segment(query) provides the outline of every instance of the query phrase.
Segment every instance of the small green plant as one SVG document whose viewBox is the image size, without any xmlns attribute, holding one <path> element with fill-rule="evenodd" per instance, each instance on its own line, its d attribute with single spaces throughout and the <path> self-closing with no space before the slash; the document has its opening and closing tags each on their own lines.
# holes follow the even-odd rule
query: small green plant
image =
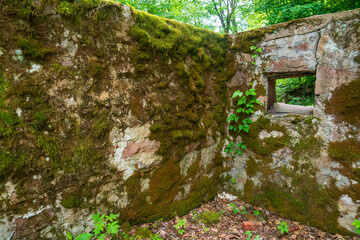
<svg viewBox="0 0 360 240">
<path fill-rule="evenodd" d="M 119 215 L 112 214 L 108 215 L 104 214 L 100 216 L 100 213 L 98 213 L 92 216 L 95 225 L 94 234 L 88 233 L 83 233 L 76 237 L 74 240 L 90 240 L 94 235 L 98 240 L 103 240 L 107 238 L 118 234 L 120 227 L 118 224 L 118 221 L 116 221 Z M 72 234 L 68 232 L 67 233 L 67 238 L 71 240 L 73 239 L 73 238 Z"/>
<path fill-rule="evenodd" d="M 257 216 L 261 213 L 260 212 L 259 210 L 255 210 L 254 213 L 255 216 Z"/>
<path fill-rule="evenodd" d="M 236 181 L 233 177 L 231 180 L 232 183 L 236 183 Z"/>
<path fill-rule="evenodd" d="M 258 56 L 257 52 L 260 53 L 261 53 L 262 49 L 263 48 L 256 48 L 255 46 L 251 46 L 250 50 L 251 48 L 251 50 L 255 50 L 255 54 L 252 55 L 252 59 L 254 59 L 252 63 L 252 64 L 256 65 L 256 62 L 255 61 Z"/>
<path fill-rule="evenodd" d="M 247 235 L 247 240 L 251 240 L 252 233 L 249 229 L 246 233 L 245 231 L 245 235 Z"/>
<path fill-rule="evenodd" d="M 227 120 L 230 124 L 229 125 L 229 130 L 239 134 L 242 131 L 248 133 L 250 129 L 250 125 L 252 121 L 248 116 L 243 119 L 239 118 L 253 113 L 254 113 L 255 104 L 262 104 L 256 97 L 256 92 L 253 87 L 244 93 L 238 90 L 233 93 L 232 97 L 235 101 L 237 100 L 236 104 L 238 108 L 236 110 L 236 114 L 234 113 L 229 116 Z M 224 150 L 227 153 L 233 154 L 232 153 L 241 155 L 246 148 L 246 146 L 244 142 L 235 143 L 231 140 Z"/>
<path fill-rule="evenodd" d="M 204 232 L 207 233 L 209 229 L 209 228 L 205 226 L 206 227 L 203 227 Z"/>
<path fill-rule="evenodd" d="M 245 214 L 249 212 L 246 211 L 246 208 L 247 207 L 243 206 L 243 211 L 242 209 L 241 214 Z"/>
<path fill-rule="evenodd" d="M 255 240 L 262 240 L 259 235 L 256 235 L 254 239 Z"/>
<path fill-rule="evenodd" d="M 161 218 L 160 217 L 157 221 L 156 219 L 153 225 L 154 228 L 156 228 L 158 223 L 159 223 L 164 220 Z"/>
<path fill-rule="evenodd" d="M 280 223 L 278 227 L 278 230 L 279 228 L 282 234 L 285 233 L 283 232 L 289 233 L 289 228 L 288 230 L 289 226 L 288 226 L 286 221 L 284 221 Z"/>
<path fill-rule="evenodd" d="M 239 211 L 240 213 L 240 211 L 234 203 L 230 203 L 229 205 L 233 207 L 232 212 L 233 210 L 234 214 L 237 214 Z"/>
<path fill-rule="evenodd" d="M 162 240 L 164 239 L 160 237 L 159 233 L 154 234 L 150 235 L 150 239 L 153 240 Z"/>
<path fill-rule="evenodd" d="M 174 228 L 178 230 L 178 232 L 180 235 L 184 234 L 185 230 L 184 229 L 186 226 L 186 219 L 178 219 L 178 223 L 175 225 L 173 225 Z"/>
<path fill-rule="evenodd" d="M 198 220 L 199 222 L 199 215 L 195 209 L 192 213 L 193 220 L 197 222 Z"/>
<path fill-rule="evenodd" d="M 353 220 L 352 225 L 354 225 L 356 229 L 356 233 L 360 234 L 360 220 L 354 219 L 354 222 Z"/>
</svg>

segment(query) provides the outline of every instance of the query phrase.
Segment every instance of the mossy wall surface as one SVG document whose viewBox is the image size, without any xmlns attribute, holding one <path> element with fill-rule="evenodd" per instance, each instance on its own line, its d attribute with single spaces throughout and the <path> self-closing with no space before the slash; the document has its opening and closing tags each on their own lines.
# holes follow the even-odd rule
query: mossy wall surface
<svg viewBox="0 0 360 240">
<path fill-rule="evenodd" d="M 2 1 L 1 7 L 0 28 L 5 31 L 0 40 L 1 51 L 0 76 L 0 203 L 1 221 L 13 223 L 3 228 L 4 236 L 28 237 L 55 238 L 63 239 L 65 230 L 76 232 L 81 225 L 85 227 L 92 222 L 83 220 L 95 212 L 120 213 L 120 221 L 132 224 L 183 215 L 192 209 L 212 199 L 224 182 L 224 172 L 223 157 L 220 153 L 222 148 L 228 95 L 226 84 L 230 76 L 225 72 L 227 37 L 175 21 L 160 18 L 113 2 L 83 1 Z M 198 160 L 190 166 L 185 176 L 181 174 L 180 162 L 190 152 L 196 152 Z M 213 157 L 199 168 L 199 161 L 209 154 Z M 133 171 L 124 171 L 119 159 L 127 164 Z M 41 212 L 50 211 L 50 218 L 42 219 Z M 33 228 L 36 232 L 28 232 L 23 228 Z"/>
<path fill-rule="evenodd" d="M 350 166 L 356 153 L 344 155 L 328 141 L 338 141 L 352 149 L 356 149 L 357 140 L 337 139 L 323 130 L 324 117 L 332 113 L 324 113 L 318 118 L 298 116 L 271 117 L 265 115 L 266 91 L 266 74 L 280 66 L 274 57 L 281 46 L 270 41 L 294 35 L 294 31 L 308 25 L 308 32 L 318 31 L 308 20 L 278 25 L 231 36 L 218 34 L 175 21 L 161 18 L 113 2 L 84 0 L 76 1 L 19 1 L 2 0 L 0 6 L 0 29 L 4 30 L 0 42 L 0 219 L 3 235 L 24 238 L 63 239 L 65 230 L 75 233 L 91 229 L 89 217 L 94 213 L 120 213 L 120 222 L 133 224 L 184 215 L 192 209 L 212 199 L 221 190 L 226 188 L 250 202 L 265 206 L 286 216 L 334 232 L 350 233 L 338 224 L 343 216 L 338 203 L 340 196 L 347 195 L 354 201 L 359 198 L 358 185 L 352 182 L 344 187 L 333 179 L 337 174 L 358 182 L 358 167 Z M 227 135 L 226 118 L 233 105 L 228 96 L 238 89 L 244 91 L 253 87 L 263 104 L 256 108 L 250 132 L 241 135 L 248 149 L 243 156 L 235 158 L 222 153 L 225 143 L 232 137 Z M 329 170 L 333 176 L 322 174 L 318 163 L 331 164 L 330 158 L 349 167 Z M 265 49 L 256 65 L 251 64 L 251 52 L 248 48 L 254 45 Z M 330 24 L 326 15 L 316 22 L 325 29 Z M 258 138 L 273 132 L 277 134 L 272 137 Z M 238 182 L 229 184 L 232 176 Z M 359 134 L 356 128 L 351 134 Z M 261 44 L 274 44 L 267 47 Z"/>
<path fill-rule="evenodd" d="M 235 73 L 228 85 L 233 89 L 244 89 L 244 84 L 249 86 L 252 82 L 259 93 L 260 99 L 266 107 L 269 80 L 286 77 L 291 77 L 312 74 L 316 75 L 315 103 L 313 116 L 300 115 L 293 112 L 269 114 L 262 107 L 253 116 L 249 132 L 240 134 L 242 140 L 247 146 L 247 151 L 241 156 L 232 156 L 228 164 L 232 166 L 229 173 L 235 181 L 228 182 L 228 189 L 248 202 L 265 207 L 282 215 L 334 233 L 353 234 L 356 230 L 350 223 L 360 215 L 359 166 L 359 150 L 360 136 L 358 116 L 359 100 L 359 64 L 357 60 L 360 52 L 359 31 L 360 14 L 358 10 L 348 12 L 317 16 L 232 35 L 232 44 L 230 49 L 235 55 L 234 65 Z M 250 49 L 251 45 L 263 49 L 255 60 L 251 55 L 256 52 Z"/>
</svg>

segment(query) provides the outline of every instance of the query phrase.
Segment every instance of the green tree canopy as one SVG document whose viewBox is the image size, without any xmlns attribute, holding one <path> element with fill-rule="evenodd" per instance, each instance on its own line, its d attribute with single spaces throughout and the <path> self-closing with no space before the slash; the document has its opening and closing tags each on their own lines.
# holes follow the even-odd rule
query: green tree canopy
<svg viewBox="0 0 360 240">
<path fill-rule="evenodd" d="M 360 1 L 356 0 L 116 0 L 132 6 L 140 10 L 160 16 L 173 19 L 200 27 L 224 33 L 233 33 L 237 32 L 288 21 L 300 18 L 323 14 L 349 10 L 351 9 L 360 8 Z"/>
</svg>

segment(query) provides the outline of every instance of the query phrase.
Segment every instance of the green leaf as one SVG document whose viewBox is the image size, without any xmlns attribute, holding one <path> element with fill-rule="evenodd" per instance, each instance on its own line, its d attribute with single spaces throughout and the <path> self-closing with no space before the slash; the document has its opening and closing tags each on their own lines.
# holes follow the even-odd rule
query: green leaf
<svg viewBox="0 0 360 240">
<path fill-rule="evenodd" d="M 244 127 L 244 129 L 243 130 L 248 133 L 250 128 L 249 125 L 245 124 Z"/>
<path fill-rule="evenodd" d="M 82 233 L 82 234 L 76 237 L 75 240 L 90 240 L 92 238 L 93 234 L 87 233 Z"/>
<path fill-rule="evenodd" d="M 92 216 L 92 217 L 94 221 L 94 222 L 98 222 L 101 218 L 100 219 L 100 214 L 98 211 L 98 213 Z"/>
<path fill-rule="evenodd" d="M 255 58 L 259 55 L 255 54 L 251 56 L 253 57 L 251 58 Z"/>
<path fill-rule="evenodd" d="M 71 240 L 73 239 L 71 233 L 67 232 L 66 231 L 67 237 L 68 239 Z"/>
<path fill-rule="evenodd" d="M 253 121 L 249 118 L 247 118 L 243 120 L 243 123 L 246 124 L 251 124 L 252 122 Z"/>
<path fill-rule="evenodd" d="M 261 105 L 261 103 L 259 99 L 258 100 L 257 98 L 255 102 L 260 105 Z"/>
<path fill-rule="evenodd" d="M 245 103 L 246 103 L 246 97 L 244 96 L 242 97 L 238 100 L 238 101 L 237 105 L 241 105 Z"/>
<path fill-rule="evenodd" d="M 239 90 L 238 90 L 234 92 L 232 96 L 232 98 L 239 97 L 241 97 L 243 94 L 244 93 Z"/>
<path fill-rule="evenodd" d="M 241 141 L 240 146 L 241 148 L 245 150 L 246 150 L 246 145 L 242 142 Z"/>
<path fill-rule="evenodd" d="M 239 118 L 239 116 L 235 117 L 235 122 L 238 122 Z"/>
<path fill-rule="evenodd" d="M 229 125 L 229 130 L 232 130 L 234 127 L 235 126 Z"/>
<path fill-rule="evenodd" d="M 237 113 L 244 112 L 245 112 L 245 109 L 241 108 L 238 108 L 237 111 Z"/>
<path fill-rule="evenodd" d="M 257 48 L 255 46 L 251 46 L 250 49 L 253 50 Z"/>
<path fill-rule="evenodd" d="M 98 235 L 97 240 L 105 240 L 105 235 L 103 234 L 99 236 Z"/>
<path fill-rule="evenodd" d="M 262 50 L 262 48 L 258 48 L 257 50 L 256 48 L 256 52 L 261 52 Z"/>
<path fill-rule="evenodd" d="M 256 65 L 256 62 L 252 62 L 253 65 Z"/>
<path fill-rule="evenodd" d="M 228 119 L 228 121 L 233 121 L 236 117 L 236 115 L 235 114 L 231 114 Z"/>
</svg>

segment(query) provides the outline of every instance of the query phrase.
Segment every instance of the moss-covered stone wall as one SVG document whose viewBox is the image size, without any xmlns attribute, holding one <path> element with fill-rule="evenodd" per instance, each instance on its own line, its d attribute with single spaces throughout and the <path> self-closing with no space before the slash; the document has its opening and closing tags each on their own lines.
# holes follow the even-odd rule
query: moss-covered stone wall
<svg viewBox="0 0 360 240">
<path fill-rule="evenodd" d="M 232 167 L 229 173 L 235 181 L 228 183 L 228 189 L 248 202 L 265 207 L 291 219 L 307 223 L 327 231 L 352 235 L 356 229 L 351 223 L 360 216 L 359 161 L 360 131 L 358 117 L 360 87 L 359 82 L 360 71 L 358 59 L 360 48 L 359 32 L 360 10 L 354 10 L 348 12 L 317 16 L 232 35 L 233 43 L 230 49 L 236 56 L 235 66 L 236 72 L 229 85 L 234 88 L 242 88 L 244 84 L 253 83 L 258 89 L 265 88 L 260 99 L 267 107 L 268 80 L 312 74 L 316 75 L 315 104 L 312 116 L 298 114 L 294 112 L 284 113 L 268 113 L 264 110 L 257 111 L 252 117 L 253 122 L 248 133 L 241 134 L 242 141 L 247 145 L 248 151 L 241 156 L 232 157 L 228 162 Z M 263 49 L 259 57 L 254 60 L 250 46 Z M 255 68 L 249 67 L 249 60 L 257 62 Z"/>
<path fill-rule="evenodd" d="M 359 198 L 357 162 L 358 129 L 351 123 L 340 122 L 350 118 L 335 115 L 342 114 L 325 104 L 332 101 L 348 101 L 345 87 L 334 88 L 322 81 L 321 86 L 316 117 L 266 115 L 267 76 L 287 72 L 314 72 L 324 79 L 323 69 L 340 57 L 335 56 L 327 61 L 332 41 L 338 43 L 343 35 L 358 39 L 356 27 L 358 12 L 352 11 L 353 18 L 341 15 L 328 15 L 281 24 L 235 35 L 222 35 L 171 20 L 157 17 L 110 1 L 61 1 L 3 0 L 0 5 L 0 121 L 0 233 L 7 238 L 28 238 L 63 239 L 65 230 L 74 233 L 91 230 L 91 215 L 97 212 L 120 213 L 120 222 L 132 224 L 183 215 L 192 209 L 212 199 L 218 191 L 226 189 L 253 203 L 265 206 L 284 215 L 333 232 L 351 233 L 347 225 Z M 226 117 L 233 107 L 229 97 L 237 89 L 246 90 L 254 87 L 263 104 L 257 107 L 249 133 L 240 135 L 249 147 L 243 156 L 233 157 L 223 153 L 224 146 L 232 137 L 227 134 Z M 348 72 L 345 84 L 352 84 L 352 75 L 357 76 L 355 61 L 358 53 L 352 44 L 338 46 L 343 52 L 343 60 L 349 58 Z M 251 64 L 251 45 L 264 48 L 256 65 Z M 290 65 L 285 60 L 281 50 L 285 47 L 291 50 Z M 336 126 L 338 133 L 346 133 L 346 139 L 330 132 L 331 126 Z M 343 154 L 337 146 L 347 146 L 354 153 Z M 343 107 L 346 114 L 357 107 L 350 103 Z M 344 27 L 337 25 L 336 18 L 342 19 Z M 302 63 L 294 70 L 294 62 Z M 299 45 L 293 38 L 303 41 Z M 356 100 L 356 92 L 351 92 Z"/>
<path fill-rule="evenodd" d="M 1 6 L 0 28 L 4 34 L 0 40 L 0 157 L 0 208 L 2 236 L 20 238 L 27 237 L 56 238 L 63 239 L 65 230 L 75 233 L 86 229 L 91 223 L 88 218 L 98 211 L 106 213 L 120 213 L 120 221 L 132 224 L 183 215 L 192 209 L 212 199 L 223 184 L 226 170 L 223 163 L 224 157 L 220 154 L 223 144 L 228 94 L 226 83 L 231 76 L 226 71 L 228 37 L 174 21 L 157 17 L 113 2 L 80 0 L 80 1 L 5 1 Z"/>
</svg>

